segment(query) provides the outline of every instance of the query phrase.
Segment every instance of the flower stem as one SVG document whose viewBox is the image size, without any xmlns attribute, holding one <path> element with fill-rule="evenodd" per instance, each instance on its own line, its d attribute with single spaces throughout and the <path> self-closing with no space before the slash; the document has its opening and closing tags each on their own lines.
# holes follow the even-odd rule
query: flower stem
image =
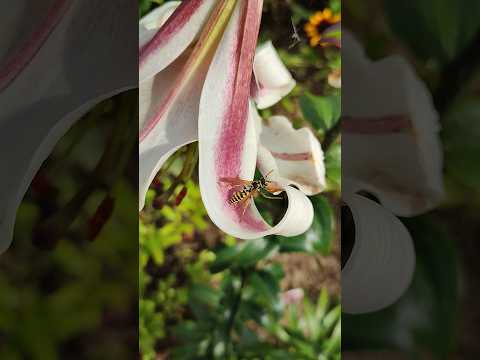
<svg viewBox="0 0 480 360">
<path fill-rule="evenodd" d="M 123 94 L 119 96 L 119 103 L 116 114 L 116 118 L 119 119 L 117 124 L 113 124 L 113 129 L 103 154 L 93 172 L 94 176 L 89 177 L 76 193 L 65 205 L 52 215 L 44 220 L 41 224 L 36 227 L 34 237 L 34 243 L 41 248 L 50 249 L 54 247 L 60 239 L 64 235 L 81 212 L 91 195 L 97 191 L 102 190 L 109 194 L 116 182 L 123 172 L 130 158 L 137 143 L 137 138 L 135 135 L 137 131 L 137 123 L 136 118 L 138 113 L 137 106 L 137 96 L 135 91 Z"/>
<path fill-rule="evenodd" d="M 341 125 L 342 121 L 340 118 L 340 120 L 336 122 L 336 124 L 327 131 L 323 140 L 322 145 L 322 149 L 324 153 L 326 153 L 330 147 L 336 140 L 340 134 L 341 130 Z"/>
<path fill-rule="evenodd" d="M 239 289 L 232 306 L 230 315 L 228 319 L 226 330 L 226 346 L 225 359 L 229 359 L 230 349 L 232 345 L 232 341 L 231 337 L 237 314 L 241 304 L 243 292 L 244 287 L 246 282 L 247 274 L 246 270 L 242 270 L 240 275 L 241 279 L 241 283 Z"/>
</svg>

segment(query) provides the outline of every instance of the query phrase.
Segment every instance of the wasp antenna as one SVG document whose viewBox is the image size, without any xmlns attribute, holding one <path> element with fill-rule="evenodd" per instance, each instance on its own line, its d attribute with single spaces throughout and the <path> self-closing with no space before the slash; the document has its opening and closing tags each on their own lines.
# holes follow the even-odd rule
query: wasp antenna
<svg viewBox="0 0 480 360">
<path fill-rule="evenodd" d="M 275 170 L 273 169 L 269 171 L 264 177 L 265 179 Z"/>
</svg>

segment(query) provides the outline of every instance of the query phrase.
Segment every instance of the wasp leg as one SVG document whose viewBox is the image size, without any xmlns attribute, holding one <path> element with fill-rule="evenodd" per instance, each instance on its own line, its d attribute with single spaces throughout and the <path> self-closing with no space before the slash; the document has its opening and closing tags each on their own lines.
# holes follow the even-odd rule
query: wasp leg
<svg viewBox="0 0 480 360">
<path fill-rule="evenodd" d="M 240 222 L 242 222 L 244 215 L 252 198 L 258 194 L 258 191 L 256 190 L 252 192 L 243 200 L 242 205 L 242 213 L 240 217 Z"/>
<path fill-rule="evenodd" d="M 268 195 L 263 192 L 260 192 L 261 195 L 265 198 L 269 199 L 282 200 L 283 198 L 284 197 L 278 196 L 272 196 Z"/>
</svg>

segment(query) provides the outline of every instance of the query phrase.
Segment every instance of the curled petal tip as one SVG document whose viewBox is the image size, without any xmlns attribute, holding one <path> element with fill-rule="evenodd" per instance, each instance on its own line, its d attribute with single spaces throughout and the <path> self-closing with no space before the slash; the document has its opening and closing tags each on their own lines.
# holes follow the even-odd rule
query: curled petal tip
<svg viewBox="0 0 480 360">
<path fill-rule="evenodd" d="M 308 195 L 313 195 L 318 193 L 325 189 L 326 185 L 324 159 L 324 155 L 318 140 L 308 128 L 294 129 L 291 123 L 286 117 L 280 116 L 272 116 L 262 130 L 260 138 L 261 147 L 262 147 L 260 156 L 265 157 L 264 162 L 276 170 L 272 175 L 272 179 L 277 179 L 280 183 L 284 183 L 296 185 L 303 192 Z"/>
<path fill-rule="evenodd" d="M 258 108 L 263 109 L 272 106 L 292 91 L 296 84 L 292 76 L 281 60 L 271 41 L 268 41 L 257 48 L 253 67 L 254 75 L 254 98 Z"/>
<path fill-rule="evenodd" d="M 355 194 L 351 194 L 344 197 L 344 201 L 350 209 L 355 227 L 355 235 L 353 248 L 351 254 L 342 271 L 342 310 L 348 313 L 366 313 L 380 310 L 396 302 L 408 288 L 411 282 L 415 266 L 415 254 L 412 240 L 408 231 L 398 218 L 380 205 L 362 196 Z"/>
</svg>

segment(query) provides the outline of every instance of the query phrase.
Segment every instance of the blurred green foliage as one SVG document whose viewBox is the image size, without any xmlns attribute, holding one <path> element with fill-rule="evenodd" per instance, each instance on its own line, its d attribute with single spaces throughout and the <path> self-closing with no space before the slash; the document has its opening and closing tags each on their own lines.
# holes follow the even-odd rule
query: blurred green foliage
<svg viewBox="0 0 480 360">
<path fill-rule="evenodd" d="M 406 54 L 420 77 L 430 90 L 439 114 L 444 160 L 445 199 L 438 209 L 415 219 L 404 220 L 414 241 L 416 253 L 416 269 L 411 287 L 398 303 L 377 313 L 343 317 L 344 326 L 343 336 L 344 348 L 350 350 L 392 349 L 406 353 L 412 358 L 448 359 L 458 357 L 470 357 L 479 347 L 468 339 L 478 337 L 478 327 L 474 329 L 477 333 L 469 333 L 471 320 L 479 311 L 474 307 L 465 308 L 475 291 L 464 289 L 470 287 L 475 288 L 477 270 L 467 263 L 459 263 L 472 252 L 478 251 L 479 192 L 480 174 L 478 167 L 480 98 L 478 90 L 480 82 L 479 52 L 478 41 L 480 35 L 479 2 L 472 0 L 450 1 L 437 0 L 399 1 L 391 0 L 358 2 L 354 0 L 346 0 L 343 4 L 350 22 L 348 26 L 355 30 L 357 38 L 362 40 L 364 47 L 373 58 L 383 58 L 393 52 Z"/>
<path fill-rule="evenodd" d="M 131 255 L 136 252 L 138 234 L 136 176 L 137 162 L 131 153 L 131 160 L 112 184 L 109 193 L 115 204 L 109 218 L 98 228 L 99 232 L 95 239 L 86 240 L 91 220 L 105 196 L 105 190 L 102 186 L 96 187 L 97 180 L 92 173 L 118 120 L 118 111 L 137 98 L 137 91 L 131 91 L 100 104 L 78 121 L 60 141 L 39 172 L 18 211 L 13 244 L 0 258 L 0 359 L 36 359 L 40 360 L 71 359 L 129 359 L 136 355 L 137 283 L 137 259 Z M 86 201 L 80 205 L 71 226 L 49 247 L 50 251 L 39 251 L 43 244 L 34 241 L 38 226 L 52 215 L 57 214 L 86 183 L 95 184 Z M 128 169 L 135 169 L 134 176 L 130 175 Z M 134 116 L 130 121 L 136 123 Z"/>
<path fill-rule="evenodd" d="M 480 11 L 480 2 L 468 0 L 449 1 L 439 0 L 419 0 L 414 2 L 390 0 L 384 0 L 385 10 L 393 31 L 400 36 L 417 55 L 424 59 L 432 59 L 444 63 L 451 60 L 472 41 L 474 35 L 480 28 L 480 23 L 477 16 Z"/>
</svg>

